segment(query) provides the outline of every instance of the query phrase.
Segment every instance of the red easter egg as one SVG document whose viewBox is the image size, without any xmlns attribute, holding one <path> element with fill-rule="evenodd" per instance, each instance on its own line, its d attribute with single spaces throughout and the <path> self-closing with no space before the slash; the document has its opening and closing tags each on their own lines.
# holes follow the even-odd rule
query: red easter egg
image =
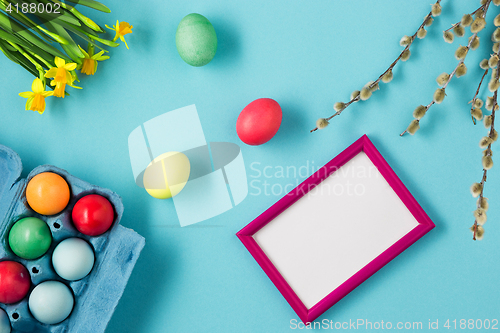
<svg viewBox="0 0 500 333">
<path fill-rule="evenodd" d="M 73 223 L 77 229 L 77 230 L 86 235 L 93 236 L 97 236 L 102 234 L 110 228 L 114 220 L 114 210 L 110 202 L 102 196 L 96 194 L 92 194 L 83 197 L 77 201 L 72 212 L 72 217 Z"/>
<path fill-rule="evenodd" d="M 30 275 L 27 269 L 20 263 L 12 261 L 2 261 L 0 264 L 0 303 L 9 304 L 16 303 L 22 300 L 28 293 L 31 283 Z"/>
<path fill-rule="evenodd" d="M 262 98 L 253 101 L 242 110 L 237 120 L 236 127 L 237 133 L 240 139 L 245 143 L 249 145 L 260 145 L 265 143 L 271 139 L 277 132 L 280 126 L 282 118 L 282 111 L 280 105 L 275 100 L 267 98 Z"/>
</svg>

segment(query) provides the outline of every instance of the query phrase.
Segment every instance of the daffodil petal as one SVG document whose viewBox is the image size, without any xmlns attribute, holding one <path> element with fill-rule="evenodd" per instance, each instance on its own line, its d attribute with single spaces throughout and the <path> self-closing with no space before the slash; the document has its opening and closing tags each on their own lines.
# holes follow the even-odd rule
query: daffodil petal
<svg viewBox="0 0 500 333">
<path fill-rule="evenodd" d="M 51 68 L 46 72 L 44 76 L 47 78 L 51 78 L 56 76 L 57 72 L 57 67 L 53 67 Z"/>
<path fill-rule="evenodd" d="M 66 79 L 67 83 L 72 84 L 74 80 L 70 72 L 66 71 Z"/>
<path fill-rule="evenodd" d="M 55 63 L 57 67 L 62 67 L 66 64 L 65 60 L 56 56 L 55 59 Z"/>
<path fill-rule="evenodd" d="M 69 64 L 65 64 L 64 67 L 67 71 L 71 71 L 75 69 L 76 69 L 77 64 L 75 63 L 67 63 Z"/>
<path fill-rule="evenodd" d="M 107 56 L 104 56 L 94 59 L 98 61 L 103 61 L 108 59 L 111 57 Z"/>
<path fill-rule="evenodd" d="M 34 96 L 34 93 L 30 91 L 26 92 L 23 92 L 19 93 L 19 96 L 25 98 L 29 98 Z"/>
<path fill-rule="evenodd" d="M 32 84 L 32 91 L 37 94 L 39 94 L 44 91 L 44 87 L 42 82 L 39 78 L 35 78 Z"/>
<path fill-rule="evenodd" d="M 81 47 L 79 44 L 78 47 L 80 50 L 85 56 L 85 58 L 89 58 L 90 57 L 88 53 L 82 48 Z"/>
<path fill-rule="evenodd" d="M 96 60 L 104 54 L 104 51 L 100 51 L 100 52 L 92 56 L 91 59 L 92 59 Z"/>
<path fill-rule="evenodd" d="M 54 92 L 52 91 L 45 91 L 40 94 L 44 97 L 46 97 L 53 96 Z"/>
<path fill-rule="evenodd" d="M 30 110 L 32 105 L 32 103 L 34 99 L 34 97 L 32 97 L 28 99 L 26 103 L 26 110 Z"/>
</svg>

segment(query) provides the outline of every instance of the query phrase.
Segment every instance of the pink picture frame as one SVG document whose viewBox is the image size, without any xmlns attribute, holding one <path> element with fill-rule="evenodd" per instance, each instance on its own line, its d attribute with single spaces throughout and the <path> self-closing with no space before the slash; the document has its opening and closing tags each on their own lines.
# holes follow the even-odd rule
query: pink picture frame
<svg viewBox="0 0 500 333">
<path fill-rule="evenodd" d="M 313 321 L 371 276 L 436 226 L 434 224 L 365 134 L 363 136 L 300 184 L 241 230 L 236 235 L 274 284 L 302 321 L 307 324 Z M 358 271 L 316 303 L 308 308 L 290 285 L 258 243 L 254 236 L 262 229 L 300 199 L 361 152 L 364 152 L 402 202 L 418 224 Z"/>
</svg>

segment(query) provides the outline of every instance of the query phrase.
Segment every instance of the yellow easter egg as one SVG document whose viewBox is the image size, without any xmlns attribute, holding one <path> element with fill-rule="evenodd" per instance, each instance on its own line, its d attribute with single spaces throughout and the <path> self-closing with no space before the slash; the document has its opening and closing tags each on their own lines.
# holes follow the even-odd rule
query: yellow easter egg
<svg viewBox="0 0 500 333">
<path fill-rule="evenodd" d="M 189 160 L 185 154 L 178 152 L 169 152 L 161 155 L 156 158 L 149 164 L 144 173 L 143 181 L 146 191 L 153 197 L 159 199 L 168 199 L 178 194 L 184 187 L 189 179 L 190 171 L 190 164 Z"/>
</svg>

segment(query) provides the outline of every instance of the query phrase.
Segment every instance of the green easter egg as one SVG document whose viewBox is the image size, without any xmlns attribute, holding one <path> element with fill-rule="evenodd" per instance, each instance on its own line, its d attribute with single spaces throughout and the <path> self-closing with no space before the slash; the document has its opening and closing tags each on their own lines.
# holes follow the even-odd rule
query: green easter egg
<svg viewBox="0 0 500 333">
<path fill-rule="evenodd" d="M 215 56 L 217 48 L 217 38 L 215 30 L 209 20 L 200 14 L 193 13 L 184 17 L 178 25 L 176 33 L 176 46 L 179 54 L 183 60 L 191 66 L 200 67 L 209 63 Z"/>
<path fill-rule="evenodd" d="M 47 224 L 43 221 L 37 218 L 31 217 L 24 218 L 16 222 L 12 227 L 9 233 L 9 245 L 13 252 L 18 256 L 24 259 L 29 259 L 29 260 L 38 258 L 45 254 L 51 245 L 52 239 L 50 230 Z"/>
</svg>

